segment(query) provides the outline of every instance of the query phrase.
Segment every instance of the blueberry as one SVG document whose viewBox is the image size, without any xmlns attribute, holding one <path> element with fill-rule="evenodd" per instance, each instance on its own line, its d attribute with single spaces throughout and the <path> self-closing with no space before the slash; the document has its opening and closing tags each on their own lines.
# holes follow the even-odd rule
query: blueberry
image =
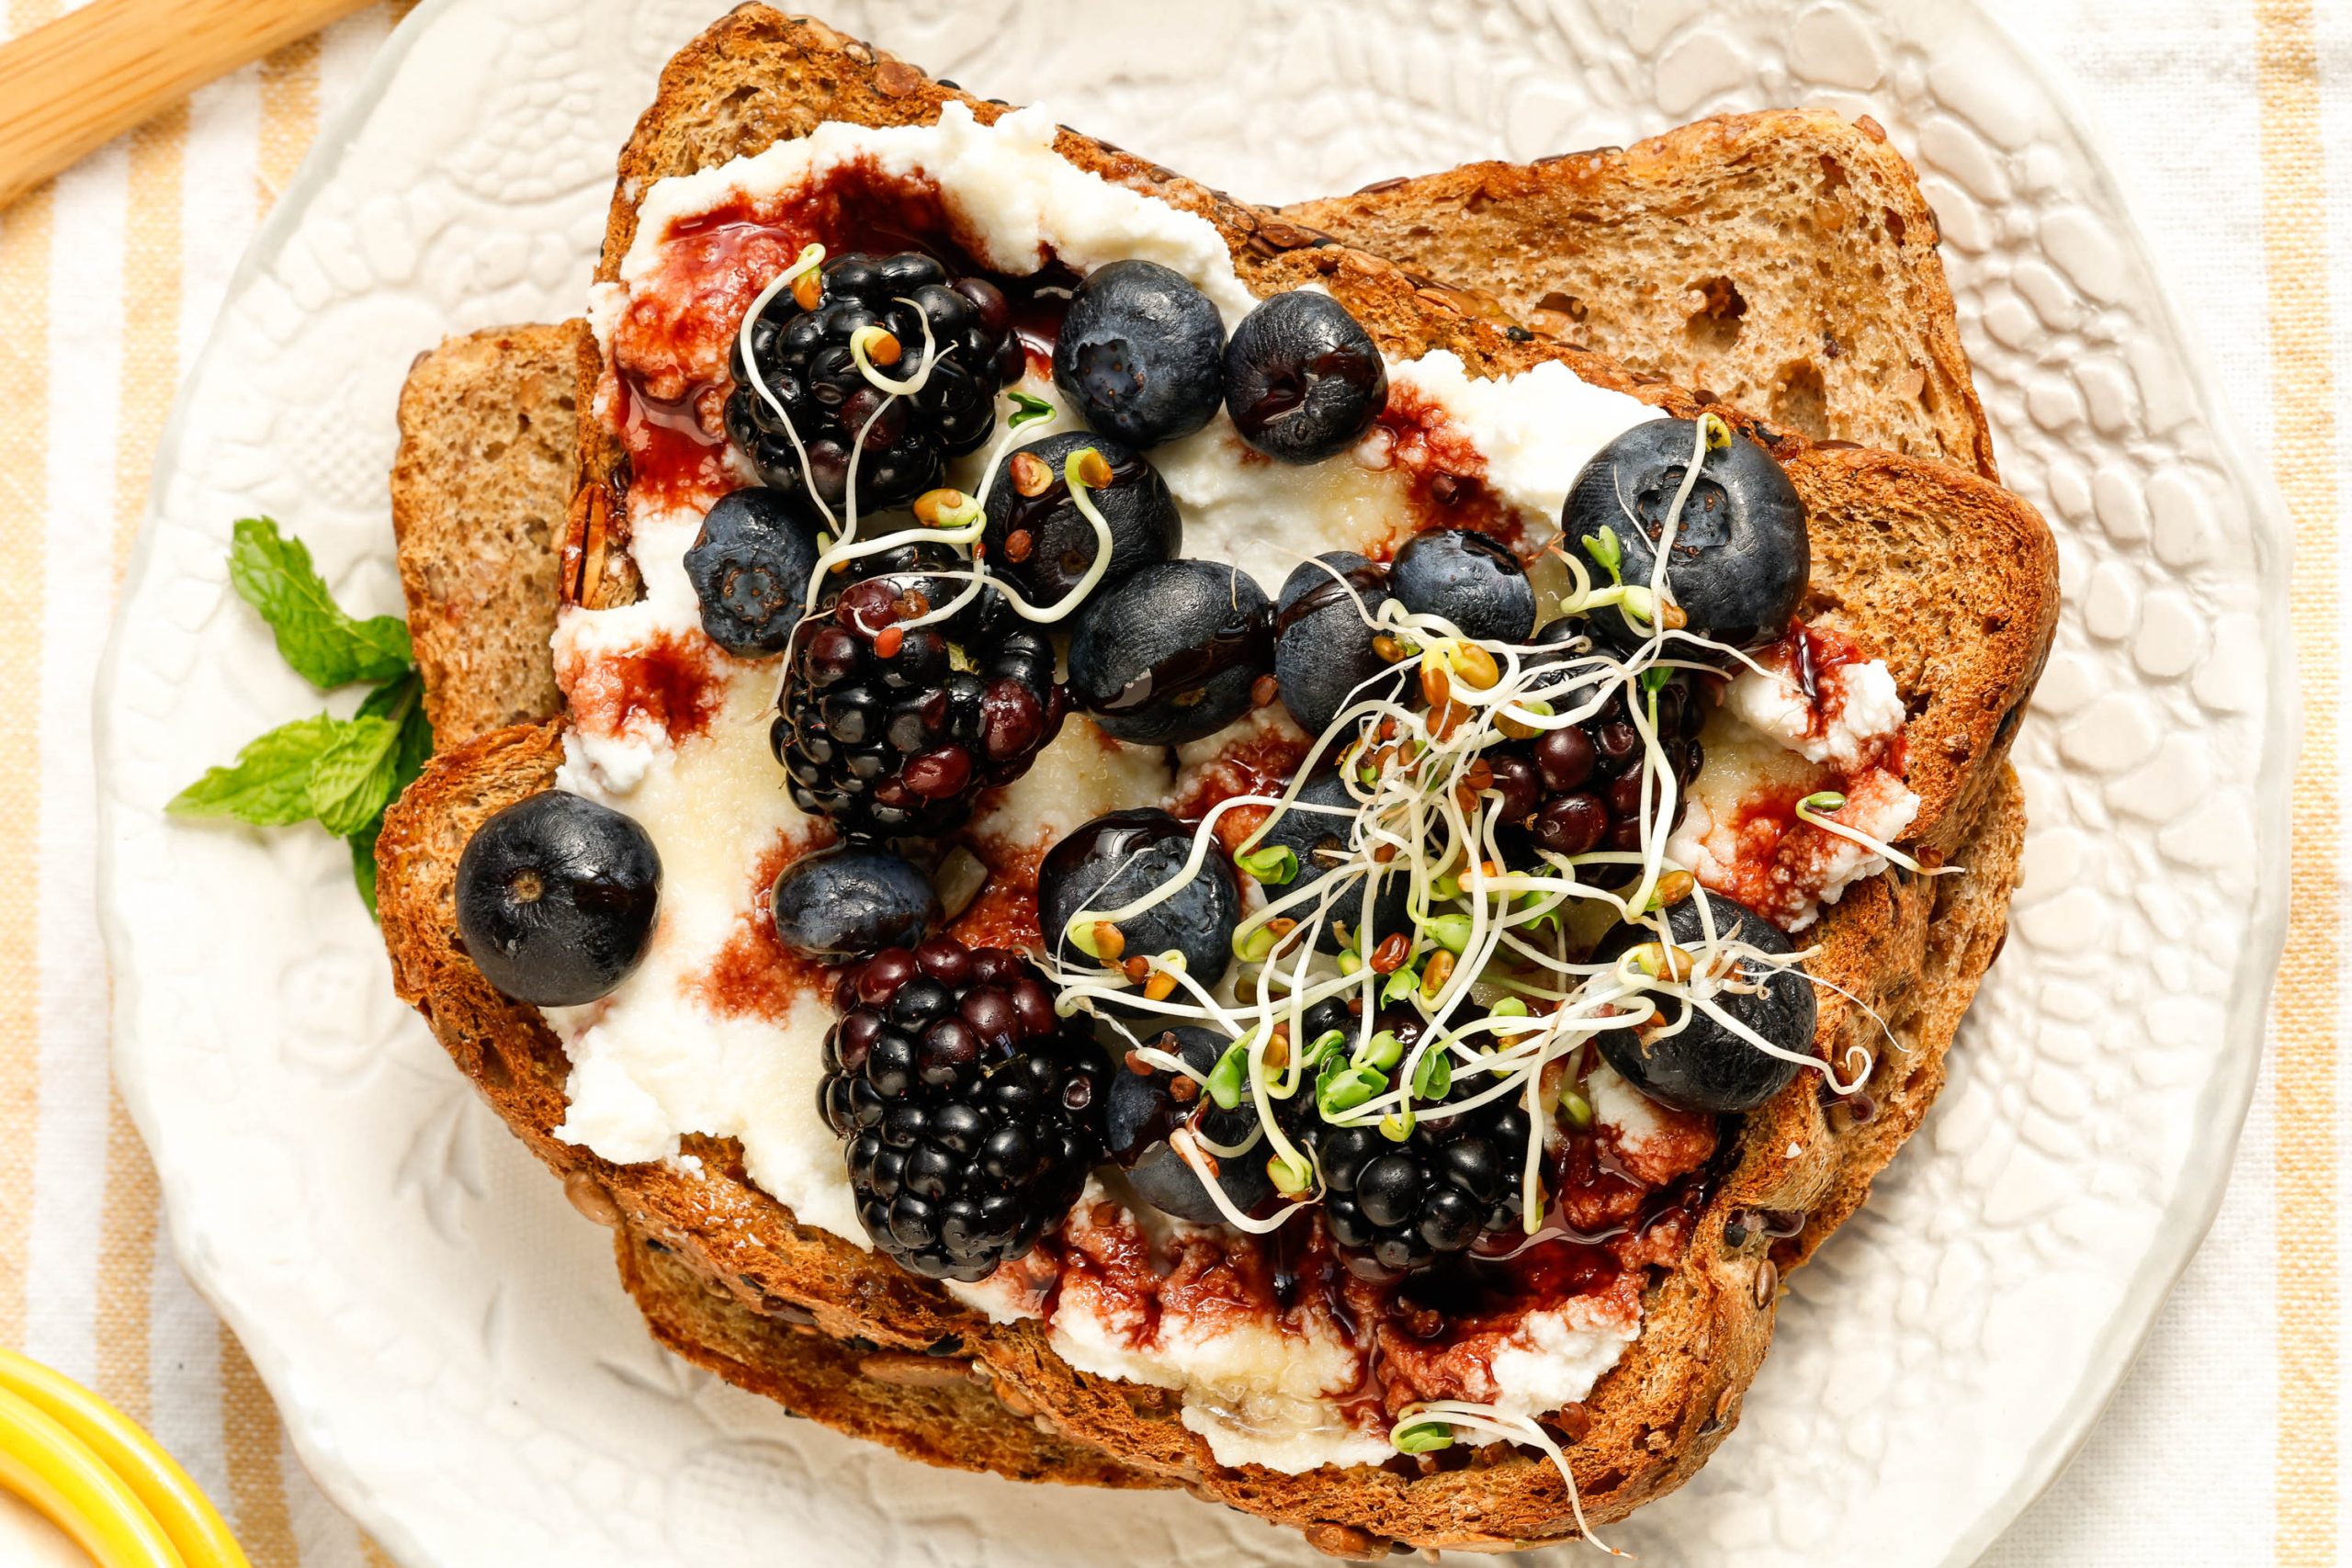
<svg viewBox="0 0 2352 1568">
<path fill-rule="evenodd" d="M 1373 697 L 1395 697 L 1405 690 L 1402 670 L 1386 681 L 1378 678 L 1390 663 L 1372 650 L 1373 628 L 1365 619 L 1390 600 L 1387 570 L 1349 550 L 1331 550 L 1292 568 L 1274 608 L 1274 682 L 1290 715 L 1308 735 L 1322 735 L 1343 708 Z"/>
<path fill-rule="evenodd" d="M 1057 334 L 1053 359 L 1055 384 L 1091 427 L 1137 448 L 1148 448 L 1198 431 L 1216 413 L 1223 398 L 1221 367 L 1226 343 L 1224 325 L 1214 305 L 1182 275 L 1158 263 L 1123 259 L 1089 275 L 1074 292 Z"/>
<path fill-rule="evenodd" d="M 1417 534 L 1399 548 L 1390 565 L 1390 589 L 1410 612 L 1444 617 L 1470 638 L 1522 645 L 1535 627 L 1535 593 L 1523 568 L 1509 549 L 1485 535 L 1463 530 L 1442 530 Z"/>
<path fill-rule="evenodd" d="M 1255 847 L 1288 847 L 1297 858 L 1297 868 L 1292 881 L 1265 889 L 1268 899 L 1284 898 L 1330 875 L 1350 852 L 1353 817 L 1360 807 L 1337 770 L 1315 773 L 1299 790 L 1292 805 L 1270 818 Z M 1345 944 L 1365 953 L 1385 934 L 1407 929 L 1409 881 L 1401 864 L 1395 869 L 1350 872 L 1345 886 L 1337 889 L 1318 936 L 1317 946 L 1331 953 Z M 1363 902 L 1368 874 L 1374 880 L 1371 938 L 1363 941 Z M 1293 919 L 1306 919 L 1314 913 L 1313 902 L 1286 911 Z M 1340 941 L 1341 926 L 1351 941 Z"/>
<path fill-rule="evenodd" d="M 1248 1142 L 1259 1122 L 1249 1103 L 1227 1111 L 1201 1095 L 1181 1103 L 1171 1092 L 1174 1076 L 1158 1069 L 1144 1074 L 1122 1068 L 1110 1073 L 1104 1109 L 1106 1145 L 1139 1195 L 1164 1213 L 1193 1223 L 1219 1224 L 1225 1217 L 1191 1166 L 1168 1144 L 1169 1134 L 1198 1113 L 1195 1132 L 1208 1141 L 1229 1147 Z M 1246 1155 L 1217 1159 L 1217 1183 L 1233 1204 L 1246 1213 L 1272 1202 L 1276 1193 L 1265 1167 L 1269 1147 L 1261 1138 Z M 1210 1030 L 1182 1025 L 1146 1042 L 1178 1056 L 1204 1077 L 1214 1067 L 1230 1043 Z"/>
<path fill-rule="evenodd" d="M 789 951 L 820 960 L 849 957 L 893 947 L 914 947 L 940 919 L 940 909 L 931 883 L 917 867 L 897 854 L 856 845 L 842 845 L 806 854 L 786 867 L 775 882 L 770 908 L 779 939 Z"/>
<path fill-rule="evenodd" d="M 1758 646 L 1781 636 L 1797 609 L 1809 575 L 1810 558 L 1804 504 L 1781 466 L 1757 444 L 1734 434 L 1726 446 L 1708 449 L 1677 524 L 1667 575 L 1670 592 L 1692 633 L 1740 649 Z M 1579 472 L 1564 504 L 1561 527 L 1566 544 L 1591 569 L 1590 542 L 1611 529 L 1623 558 L 1619 570 L 1626 581 L 1646 585 L 1653 572 L 1657 539 L 1689 466 L 1698 434 L 1694 422 L 1659 419 L 1637 425 L 1602 448 Z M 1590 617 L 1597 634 L 1627 649 L 1638 646 L 1650 632 L 1606 607 Z"/>
<path fill-rule="evenodd" d="M 1111 485 L 1092 493 L 1092 502 L 1112 529 L 1112 558 L 1098 588 L 1108 586 L 1138 569 L 1174 558 L 1182 548 L 1182 526 L 1176 502 L 1158 470 L 1128 446 L 1108 436 L 1075 432 L 1043 437 L 1010 454 L 990 479 L 984 545 L 991 572 L 1009 581 L 1033 605 L 1055 605 L 1076 588 L 1094 562 L 1099 542 L 1094 529 L 1071 498 L 1063 469 L 1070 454 L 1092 446 L 1111 468 Z M 1022 493 L 1023 480 L 1035 486 L 1041 472 L 1046 482 L 1034 495 Z"/>
<path fill-rule="evenodd" d="M 577 1005 L 608 995 L 639 965 L 650 942 L 659 899 L 661 866 L 652 840 L 636 820 L 576 795 L 548 790 L 496 812 L 478 829 L 460 856 L 456 881 L 457 915 L 465 951 L 496 989 L 515 1000 L 540 1006 Z"/>
<path fill-rule="evenodd" d="M 1087 957 L 1066 939 L 1069 922 L 1083 909 L 1116 909 L 1176 880 L 1191 854 L 1195 831 L 1165 810 L 1146 807 L 1106 814 L 1079 828 L 1054 846 L 1039 868 L 1036 896 L 1042 933 L 1057 957 L 1066 964 L 1085 964 Z M 1221 854 L 1211 851 L 1196 874 L 1159 904 L 1117 922 L 1125 955 L 1152 957 L 1170 950 L 1182 953 L 1188 975 L 1204 987 L 1214 987 L 1231 964 L 1230 942 L 1239 917 L 1240 898 L 1233 873 Z"/>
<path fill-rule="evenodd" d="M 1256 582 L 1234 567 L 1196 560 L 1173 560 L 1141 569 L 1089 601 L 1076 617 L 1068 660 L 1070 700 L 1112 737 L 1136 744 L 1177 745 L 1216 733 L 1250 708 L 1256 680 L 1272 669 L 1272 608 Z"/>
<path fill-rule="evenodd" d="M 684 557 L 685 569 L 697 596 L 705 634 L 729 652 L 747 659 L 783 651 L 804 610 L 804 596 L 819 554 L 814 531 L 779 491 L 755 487 L 736 491 L 720 499 L 706 515 L 696 541 Z"/>
<path fill-rule="evenodd" d="M 1679 1032 L 1667 1032 L 1645 1046 L 1629 1028 L 1606 1031 L 1596 1036 L 1604 1057 L 1620 1075 L 1652 1099 L 1690 1111 L 1719 1113 L 1746 1112 L 1764 1104 L 1793 1079 L 1797 1065 L 1766 1054 L 1701 1011 Z M 1811 1052 L 1817 1010 L 1813 987 L 1800 968 L 1771 968 L 1748 959 L 1743 978 L 1762 983 L 1755 994 L 1720 988 L 1708 999 L 1750 1030 L 1782 1049 L 1803 1055 Z M 1715 931 L 1778 956 L 1793 951 L 1787 937 L 1763 918 L 1727 897 L 1700 891 L 1668 910 L 1667 924 L 1675 942 L 1695 953 L 1703 940 L 1700 905 L 1705 900 Z M 1616 927 L 1595 950 L 1594 962 L 1611 963 L 1631 948 L 1657 940 L 1650 928 L 1631 924 Z M 1687 1005 L 1679 998 L 1660 997 L 1657 1004 L 1668 1027 L 1681 1021 Z"/>
<path fill-rule="evenodd" d="M 1225 353 L 1226 402 L 1237 430 L 1253 447 L 1283 461 L 1303 465 L 1322 460 L 1347 449 L 1377 418 L 1387 401 L 1385 367 L 1371 337 L 1343 306 L 1325 293 L 1300 290 L 1275 294 L 1254 309 L 1233 333 Z"/>
</svg>

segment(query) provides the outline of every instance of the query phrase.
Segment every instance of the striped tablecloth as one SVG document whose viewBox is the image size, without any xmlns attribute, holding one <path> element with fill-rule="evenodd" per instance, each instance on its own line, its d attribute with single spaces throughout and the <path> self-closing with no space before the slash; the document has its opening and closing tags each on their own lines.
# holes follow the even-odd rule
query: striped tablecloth
<svg viewBox="0 0 2352 1568">
<path fill-rule="evenodd" d="M 173 392 L 209 323 L 237 257 L 315 135 L 322 110 L 349 94 L 405 4 L 380 5 L 213 86 L 0 215 L 0 705 L 13 733 L 0 750 L 0 1340 L 85 1381 L 151 1427 L 220 1501 L 260 1568 L 385 1562 L 307 1480 L 243 1352 L 177 1272 L 162 1232 L 154 1174 L 107 1075 L 106 973 L 92 906 L 95 828 L 88 694 L 111 603 Z M 2119 178 L 2214 356 L 2239 421 L 2275 463 L 2298 535 L 2294 610 L 2307 731 L 2295 787 L 2294 914 L 2267 1062 L 2220 1220 L 2124 1388 L 2076 1464 L 1990 1554 L 1998 1564 L 2334 1563 L 2344 1539 L 2339 1173 L 2351 1124 L 2339 1102 L 2335 1059 L 2345 953 L 2336 742 L 2343 651 L 2337 521 L 2346 470 L 2333 402 L 2352 348 L 2352 0 L 1989 0 L 2007 22 L 2068 73 L 2110 133 Z M 20 34 L 67 8 L 57 0 L 0 0 L 0 37 Z M 0 1506 L 0 1556 L 15 1562 L 39 1531 Z"/>
</svg>

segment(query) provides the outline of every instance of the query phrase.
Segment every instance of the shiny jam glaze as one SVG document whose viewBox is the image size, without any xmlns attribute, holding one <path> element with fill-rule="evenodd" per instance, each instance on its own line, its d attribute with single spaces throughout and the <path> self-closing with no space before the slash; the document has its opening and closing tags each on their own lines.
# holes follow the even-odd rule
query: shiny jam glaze
<svg viewBox="0 0 2352 1568">
<path fill-rule="evenodd" d="M 704 733 L 722 702 L 732 660 L 697 632 L 686 636 L 662 632 L 639 648 L 573 657 L 558 673 L 574 725 L 594 733 L 613 735 L 649 730 L 665 734 L 673 744 Z"/>
<path fill-rule="evenodd" d="M 1384 460 L 1405 478 L 1404 525 L 1374 555 L 1391 555 L 1408 533 L 1438 529 L 1468 529 L 1490 536 L 1523 558 L 1535 543 L 1536 532 L 1556 520 L 1529 517 L 1487 483 L 1487 459 L 1467 430 L 1442 405 L 1409 385 L 1392 381 L 1386 405 L 1359 450 L 1363 460 Z"/>
<path fill-rule="evenodd" d="M 827 967 L 786 950 L 777 935 L 770 907 L 774 884 L 786 866 L 817 845 L 812 837 L 788 832 L 782 835 L 758 861 L 747 880 L 745 906 L 731 933 L 708 969 L 690 982 L 693 990 L 720 1017 L 755 1017 L 781 1025 L 801 998 L 823 995 L 829 983 Z"/>
</svg>

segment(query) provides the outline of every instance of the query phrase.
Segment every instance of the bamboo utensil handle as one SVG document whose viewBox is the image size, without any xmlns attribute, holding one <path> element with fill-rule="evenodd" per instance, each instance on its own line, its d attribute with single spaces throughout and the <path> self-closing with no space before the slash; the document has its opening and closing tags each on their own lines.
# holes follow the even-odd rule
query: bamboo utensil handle
<svg viewBox="0 0 2352 1568">
<path fill-rule="evenodd" d="M 357 8 L 364 0 L 95 0 L 87 5 L 0 48 L 0 207 L 202 85 Z"/>
</svg>

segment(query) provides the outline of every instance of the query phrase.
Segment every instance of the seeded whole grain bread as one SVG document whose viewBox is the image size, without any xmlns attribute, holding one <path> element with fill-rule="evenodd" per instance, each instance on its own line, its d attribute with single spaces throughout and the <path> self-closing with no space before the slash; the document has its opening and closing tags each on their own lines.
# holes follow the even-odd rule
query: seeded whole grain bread
<svg viewBox="0 0 2352 1568">
<path fill-rule="evenodd" d="M 549 716 L 561 706 L 548 650 L 557 604 L 557 554 L 576 479 L 578 355 L 588 335 L 584 321 L 494 329 L 451 340 L 418 359 L 404 385 L 399 405 L 400 446 L 391 476 L 392 514 L 410 629 L 436 742 L 445 747 L 495 728 Z"/>
<path fill-rule="evenodd" d="M 1526 165 L 1486 161 L 1286 208 L 1283 216 L 1434 276 L 1471 285 L 1513 320 L 1696 389 L 1815 439 L 1848 439 L 1893 452 L 1931 457 L 1998 478 L 1937 248 L 1939 227 L 1908 163 L 1871 119 L 1853 124 L 1823 110 L 1781 109 L 1706 118 L 1628 147 L 1558 155 Z"/>
<path fill-rule="evenodd" d="M 533 1013 L 500 999 L 456 948 L 449 892 L 457 854 L 480 819 L 550 782 L 559 742 L 553 725 L 496 731 L 438 760 L 389 820 L 381 851 L 387 932 L 402 993 L 422 1006 L 453 1055 L 526 1141 L 556 1168 L 590 1183 L 695 1273 L 755 1311 L 804 1313 L 823 1331 L 912 1349 L 959 1333 L 1009 1396 L 1123 1460 L 1308 1530 L 1324 1546 L 1500 1545 L 1566 1533 L 1566 1494 L 1547 1466 L 1507 1451 L 1479 1468 L 1407 1479 L 1381 1470 L 1300 1475 L 1215 1467 L 1159 1393 L 1080 1376 L 1057 1362 L 1033 1327 L 988 1328 L 940 1293 L 839 1239 L 806 1230 L 747 1184 L 729 1145 L 689 1139 L 707 1169 L 696 1179 L 665 1167 L 614 1168 L 548 1135 L 562 1114 L 563 1054 Z M 1896 671 L 1914 710 L 1915 773 L 1928 861 L 1998 783 L 2008 728 L 2038 670 L 2054 613 L 2054 567 L 2046 530 L 2014 499 L 1951 469 L 1856 452 L 1811 450 L 1792 434 L 1746 423 L 1786 461 L 1815 515 L 1817 612 L 1844 617 L 1871 652 L 1944 649 Z M 1736 1244 L 1703 1224 L 1689 1260 L 1649 1292 L 1644 1337 L 1584 1408 L 1590 1427 L 1571 1454 L 1594 1521 L 1613 1518 L 1686 1477 L 1726 1430 L 1769 1334 L 1776 1269 L 1762 1235 Z M 747 152 L 830 118 L 881 124 L 930 117 L 947 95 L 910 68 L 811 24 L 748 7 L 719 24 L 676 61 L 625 160 L 605 265 L 627 246 L 635 197 L 653 177 Z M 1643 383 L 1599 357 L 1508 335 L 1386 263 L 1331 246 L 1128 158 L 1065 135 L 1065 156 L 1208 215 L 1236 245 L 1238 270 L 1261 290 L 1323 281 L 1396 353 L 1449 345 L 1476 367 L 1503 372 L 1551 356 L 1680 413 L 1699 406 L 1688 394 Z M 1833 1129 L 1808 1084 L 1751 1119 L 1711 1210 L 1804 1211 L 1839 1201 L 1844 1134 Z M 1815 973 L 1889 1003 L 1917 988 L 1931 906 L 1941 892 L 1924 880 L 1887 877 L 1856 889 L 1822 925 Z M 571 592 L 598 592 L 591 562 L 617 556 L 613 502 L 626 476 L 598 422 L 584 419 L 583 457 L 596 483 L 573 510 Z M 1824 1009 L 1822 1045 L 1834 1053 L 1866 1032 L 1860 1009 L 1835 999 Z M 1873 586 L 1869 576 L 1905 568 L 1919 574 L 1915 603 Z M 1896 616 L 1883 636 L 1860 617 L 1883 609 Z"/>
</svg>

